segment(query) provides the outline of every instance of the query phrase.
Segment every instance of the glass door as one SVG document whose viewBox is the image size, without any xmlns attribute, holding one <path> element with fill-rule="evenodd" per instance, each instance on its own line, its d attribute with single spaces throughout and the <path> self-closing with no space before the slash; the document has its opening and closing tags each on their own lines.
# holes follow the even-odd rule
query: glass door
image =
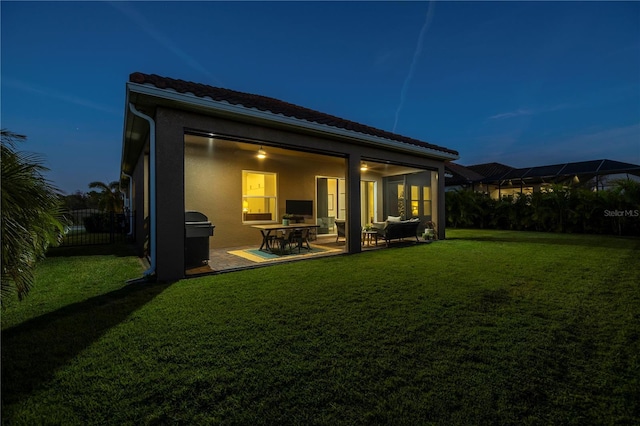
<svg viewBox="0 0 640 426">
<path fill-rule="evenodd" d="M 336 233 L 335 224 L 335 219 L 345 219 L 346 213 L 345 179 L 326 177 L 316 177 L 317 187 L 317 193 L 316 212 L 317 224 L 321 226 L 318 230 L 318 234 L 332 234 Z"/>
<path fill-rule="evenodd" d="M 375 182 L 371 181 L 361 181 L 361 204 L 360 208 L 361 212 L 361 224 L 364 226 L 373 223 L 376 216 L 375 211 Z"/>
<path fill-rule="evenodd" d="M 384 216 L 385 220 L 389 216 L 398 216 L 405 220 L 405 180 L 404 176 L 393 176 L 384 178 Z"/>
<path fill-rule="evenodd" d="M 432 216 L 432 199 L 431 176 L 431 172 L 423 172 L 407 175 L 406 181 L 408 189 L 407 194 L 407 207 L 406 218 L 418 217 L 423 221 L 431 220 Z"/>
<path fill-rule="evenodd" d="M 432 220 L 433 214 L 432 202 L 435 196 L 432 184 L 432 172 L 425 171 L 416 173 L 389 177 L 384 178 L 385 191 L 384 196 L 384 214 L 385 218 L 389 216 L 400 216 L 401 220 L 405 220 L 418 217 L 421 220 L 420 231 L 426 222 Z"/>
</svg>

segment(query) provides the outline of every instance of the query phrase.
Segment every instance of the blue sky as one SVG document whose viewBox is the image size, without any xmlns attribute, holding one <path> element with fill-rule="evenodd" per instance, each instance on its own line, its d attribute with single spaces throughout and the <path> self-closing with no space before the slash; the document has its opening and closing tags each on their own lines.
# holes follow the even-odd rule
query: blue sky
<svg viewBox="0 0 640 426">
<path fill-rule="evenodd" d="M 268 96 L 460 151 L 460 163 L 466 165 L 495 161 L 518 167 L 606 158 L 640 164 L 640 2 L 170 2 L 0 2 L 1 25 L 1 126 L 29 137 L 23 149 L 43 154 L 51 171 L 48 176 L 63 192 L 88 191 L 89 181 L 111 181 L 119 178 L 126 80 L 131 72 L 151 73 Z"/>
</svg>

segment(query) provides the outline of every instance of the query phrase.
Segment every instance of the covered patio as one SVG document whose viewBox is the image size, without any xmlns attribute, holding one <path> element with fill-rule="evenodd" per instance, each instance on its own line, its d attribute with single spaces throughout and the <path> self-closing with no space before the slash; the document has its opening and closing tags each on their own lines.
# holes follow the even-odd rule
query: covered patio
<svg viewBox="0 0 640 426">
<path fill-rule="evenodd" d="M 362 246 L 362 230 L 372 224 L 393 220 L 417 220 L 423 229 L 426 223 L 444 223 L 444 162 L 459 157 L 456 151 L 367 126 L 274 99 L 153 75 L 133 73 L 127 86 L 127 106 L 123 150 L 122 175 L 129 179 L 131 204 L 136 220 L 136 239 L 140 255 L 149 258 L 149 268 L 145 273 L 163 281 L 179 279 L 193 272 L 186 262 L 186 212 L 200 212 L 215 226 L 214 235 L 209 238 L 209 261 L 205 271 L 231 270 L 243 265 L 274 263 L 282 259 L 256 253 L 242 257 L 228 252 L 258 249 L 265 238 L 257 228 L 281 223 L 285 218 L 314 228 L 314 244 L 321 247 L 300 259 L 327 255 L 359 253 L 370 248 Z M 333 238 L 343 232 L 343 244 L 328 248 L 319 242 Z M 444 238 L 444 227 L 439 227 L 437 238 Z"/>
<path fill-rule="evenodd" d="M 275 264 L 315 259 L 345 254 L 345 240 L 336 242 L 336 236 L 328 235 L 319 238 L 311 243 L 312 247 L 321 249 L 310 252 L 303 250 L 299 253 L 294 250 L 291 254 L 279 255 L 270 255 L 266 252 L 262 255 L 256 255 L 256 245 L 248 245 L 235 247 L 211 249 L 209 253 L 209 263 L 198 267 L 187 268 L 185 276 L 196 276 L 217 273 L 223 273 L 268 266 Z M 398 248 L 420 244 L 427 244 L 433 242 L 421 239 L 417 241 L 409 238 L 396 242 L 388 248 L 381 239 L 377 244 L 372 240 L 371 242 L 364 241 L 362 245 L 362 251 L 365 252 L 390 248 Z M 249 255 L 243 256 L 243 252 Z"/>
</svg>

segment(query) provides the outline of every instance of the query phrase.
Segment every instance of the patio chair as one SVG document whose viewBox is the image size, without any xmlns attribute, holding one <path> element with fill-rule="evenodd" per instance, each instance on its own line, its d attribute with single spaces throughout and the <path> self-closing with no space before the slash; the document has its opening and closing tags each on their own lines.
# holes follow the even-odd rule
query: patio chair
<svg viewBox="0 0 640 426">
<path fill-rule="evenodd" d="M 309 228 L 305 229 L 298 229 L 294 230 L 289 233 L 288 241 L 290 249 L 296 245 L 298 249 L 298 253 L 300 253 L 301 248 L 305 248 L 310 251 L 311 249 L 309 242 Z"/>
<path fill-rule="evenodd" d="M 271 247 L 271 251 L 273 251 L 276 245 L 279 249 L 280 253 L 284 253 L 287 246 L 289 246 L 289 253 L 291 250 L 291 236 L 294 232 L 284 231 L 277 231 L 275 235 L 271 237 L 270 242 Z"/>
<path fill-rule="evenodd" d="M 328 230 L 334 231 L 335 221 L 336 220 L 334 216 L 329 216 L 328 219 Z"/>
</svg>

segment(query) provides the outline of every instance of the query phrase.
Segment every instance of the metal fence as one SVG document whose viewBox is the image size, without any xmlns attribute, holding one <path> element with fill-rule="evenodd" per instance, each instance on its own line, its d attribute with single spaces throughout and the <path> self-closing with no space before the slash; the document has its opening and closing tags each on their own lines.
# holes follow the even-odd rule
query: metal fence
<svg viewBox="0 0 640 426">
<path fill-rule="evenodd" d="M 129 225 L 132 224 L 133 216 L 129 214 L 121 214 L 110 212 L 105 212 L 93 209 L 86 209 L 69 211 L 66 215 L 69 221 L 69 224 L 63 237 L 62 246 L 76 246 L 89 245 L 110 244 L 128 241 L 132 238 L 133 230 Z"/>
</svg>

